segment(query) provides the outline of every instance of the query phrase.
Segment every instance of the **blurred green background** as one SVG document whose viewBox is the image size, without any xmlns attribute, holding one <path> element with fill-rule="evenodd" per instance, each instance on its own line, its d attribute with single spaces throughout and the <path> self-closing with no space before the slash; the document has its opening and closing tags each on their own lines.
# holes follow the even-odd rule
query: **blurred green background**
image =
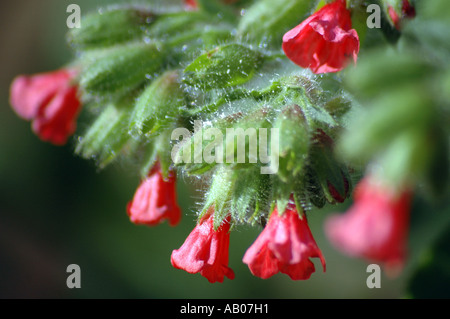
<svg viewBox="0 0 450 319">
<path fill-rule="evenodd" d="M 260 232 L 257 228 L 239 227 L 231 234 L 230 251 L 230 267 L 235 271 L 236 279 L 222 283 L 210 284 L 205 278 L 174 269 L 170 263 L 171 251 L 180 247 L 195 224 L 195 210 L 203 194 L 194 190 L 200 183 L 180 177 L 178 185 L 178 196 L 184 215 L 179 227 L 172 228 L 165 224 L 152 228 L 130 224 L 125 208 L 140 181 L 132 163 L 119 162 L 100 172 L 93 163 L 74 156 L 74 141 L 63 147 L 56 147 L 42 142 L 31 132 L 30 124 L 18 118 L 10 108 L 8 100 L 10 82 L 17 75 L 49 71 L 59 68 L 71 60 L 72 53 L 65 41 L 67 12 L 66 7 L 73 2 L 79 4 L 83 13 L 117 1 L 20 0 L 0 2 L 0 206 L 0 298 L 287 298 L 398 298 L 421 295 L 408 292 L 408 282 L 415 273 L 416 265 L 425 265 L 436 256 L 426 248 L 438 239 L 442 229 L 448 225 L 448 218 L 424 218 L 418 202 L 412 224 L 413 232 L 419 236 L 411 239 L 411 262 L 400 276 L 394 279 L 382 276 L 380 289 L 370 289 L 366 287 L 367 262 L 348 258 L 333 249 L 324 236 L 322 226 L 326 212 L 310 212 L 309 220 L 313 234 L 327 261 L 327 273 L 322 272 L 319 263 L 315 262 L 317 270 L 308 281 L 293 282 L 285 275 L 280 274 L 266 280 L 253 277 L 242 260 L 243 254 Z M 449 286 L 439 279 L 433 286 L 433 270 L 430 277 L 422 277 L 412 288 L 423 292 L 426 284 L 439 297 L 448 296 Z M 68 289 L 66 285 L 66 269 L 69 264 L 78 264 L 81 268 L 81 289 Z M 443 273 L 448 279 L 449 263 L 448 246 L 444 241 Z M 443 207 L 437 210 L 447 212 L 434 214 L 448 216 L 447 209 Z M 336 211 L 345 211 L 345 206 L 331 208 Z M 85 130 L 85 124 L 80 123 L 79 134 Z"/>
</svg>

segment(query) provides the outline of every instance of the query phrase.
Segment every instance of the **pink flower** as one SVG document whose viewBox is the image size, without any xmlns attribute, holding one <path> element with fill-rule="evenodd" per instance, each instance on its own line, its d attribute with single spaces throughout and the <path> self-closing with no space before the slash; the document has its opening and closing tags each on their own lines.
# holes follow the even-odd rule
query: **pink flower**
<svg viewBox="0 0 450 319">
<path fill-rule="evenodd" d="M 363 257 L 371 261 L 383 263 L 388 270 L 401 269 L 405 259 L 411 197 L 411 193 L 408 189 L 397 192 L 378 182 L 373 177 L 367 176 L 355 188 L 353 205 L 344 215 L 333 215 L 326 221 L 325 228 L 326 233 L 332 243 L 339 249 L 352 256 Z"/>
<path fill-rule="evenodd" d="M 182 269 L 192 274 L 199 273 L 206 278 L 212 283 L 217 282 L 223 282 L 225 276 L 230 279 L 234 279 L 234 273 L 232 269 L 228 267 L 229 249 L 229 242 L 230 216 L 226 219 L 219 229 L 214 230 L 213 221 L 214 216 L 212 207 L 207 214 L 194 229 L 180 248 L 172 252 L 171 258 L 171 262 L 174 267 L 178 269 Z"/>
<path fill-rule="evenodd" d="M 267 279 L 279 272 L 289 275 L 292 280 L 307 280 L 315 270 L 314 264 L 311 262 L 310 258 L 316 257 L 320 258 L 324 272 L 326 267 L 324 258 L 313 237 L 310 230 L 306 218 L 306 214 L 300 217 L 296 210 L 295 205 L 290 205 L 281 217 L 276 208 L 272 213 L 267 225 L 252 245 L 246 252 L 243 258 L 243 262 L 247 264 L 252 274 L 263 279 Z"/>
<path fill-rule="evenodd" d="M 71 83 L 76 75 L 75 70 L 62 69 L 56 71 L 28 76 L 24 75 L 16 77 L 11 85 L 10 96 L 10 102 L 15 112 L 24 119 L 32 121 L 32 129 L 43 141 L 47 141 L 56 145 L 64 145 L 69 137 L 76 131 L 76 122 L 81 106 L 77 93 L 77 86 Z"/>
<path fill-rule="evenodd" d="M 356 63 L 360 45 L 359 38 L 356 31 L 351 28 L 352 24 L 349 10 L 346 9 L 346 0 L 337 0 L 324 6 L 318 11 L 284 35 L 282 47 L 287 57 L 296 64 L 304 68 L 310 68 L 315 74 L 342 71 L 351 59 Z"/>
<path fill-rule="evenodd" d="M 157 162 L 151 170 L 146 179 L 142 181 L 135 194 L 133 200 L 128 203 L 127 212 L 132 222 L 136 224 L 144 224 L 150 226 L 156 225 L 162 222 L 163 220 L 168 219 L 171 226 L 177 225 L 181 218 L 181 211 L 176 200 L 176 177 L 175 172 L 171 172 L 167 180 L 165 180 L 161 172 L 159 162 Z"/>
</svg>

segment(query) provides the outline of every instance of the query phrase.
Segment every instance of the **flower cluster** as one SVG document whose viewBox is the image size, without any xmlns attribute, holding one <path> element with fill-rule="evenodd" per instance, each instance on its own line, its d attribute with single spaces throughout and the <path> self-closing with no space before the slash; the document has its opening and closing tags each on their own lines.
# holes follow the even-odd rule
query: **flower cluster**
<svg viewBox="0 0 450 319">
<path fill-rule="evenodd" d="M 209 116 L 226 103 L 251 98 L 263 107 L 246 117 L 241 110 L 230 115 L 226 113 L 216 122 L 234 125 L 243 119 L 264 129 L 268 123 L 276 123 L 286 139 L 280 164 L 281 172 L 272 179 L 252 178 L 250 173 L 233 172 L 217 179 L 215 195 L 226 199 L 206 201 L 206 208 L 199 216 L 197 224 L 179 249 L 173 250 L 171 260 L 173 267 L 194 274 L 198 273 L 213 283 L 235 278 L 234 272 L 229 266 L 230 227 L 260 217 L 263 230 L 241 258 L 254 276 L 266 279 L 278 273 L 286 274 L 293 280 L 308 280 L 316 269 L 312 259 L 317 257 L 325 273 L 326 263 L 309 227 L 306 207 L 311 203 L 320 208 L 327 201 L 332 204 L 344 202 L 351 195 L 351 183 L 346 168 L 334 159 L 334 139 L 326 133 L 338 131 L 340 123 L 337 119 L 346 105 L 339 93 L 322 104 L 326 94 L 315 92 L 313 81 L 299 75 L 274 81 L 268 89 L 246 91 L 236 87 L 249 80 L 265 61 L 274 57 L 237 43 L 226 44 L 201 55 L 184 70 L 166 70 L 174 65 L 172 59 L 182 57 L 175 65 L 186 63 L 183 52 L 193 46 L 192 54 L 199 52 L 198 42 L 207 47 L 210 37 L 217 37 L 215 45 L 234 35 L 235 30 L 223 35 L 210 20 L 206 32 L 203 27 L 186 35 L 177 30 L 172 38 L 158 34 L 162 27 L 151 29 L 150 25 L 157 16 L 132 9 L 125 12 L 107 12 L 102 18 L 122 14 L 118 22 L 133 24 L 134 32 L 123 33 L 122 26 L 110 33 L 120 45 L 95 58 L 82 70 L 66 69 L 30 76 L 19 76 L 11 83 L 10 102 L 15 112 L 24 119 L 32 122 L 32 129 L 42 140 L 63 146 L 75 132 L 77 118 L 81 108 L 81 92 L 98 97 L 97 101 L 110 101 L 88 135 L 96 141 L 95 147 L 117 147 L 110 152 L 137 150 L 150 153 L 145 174 L 126 210 L 131 222 L 141 225 L 154 226 L 166 221 L 174 227 L 181 221 L 181 210 L 177 202 L 176 187 L 177 167 L 167 162 L 170 129 L 181 121 L 189 122 L 204 111 Z M 376 174 L 366 174 L 353 191 L 354 203 L 345 214 L 335 214 L 327 219 L 325 231 L 331 242 L 345 253 L 383 264 L 387 270 L 400 270 L 406 261 L 409 218 L 413 187 L 406 182 L 395 187 Z M 346 0 L 330 1 L 284 35 L 281 46 L 287 58 L 295 64 L 316 74 L 340 72 L 351 63 L 356 64 L 360 48 L 358 32 L 352 28 L 352 11 Z M 166 20 L 181 18 L 166 28 L 196 28 L 203 2 L 184 0 L 186 15 L 172 16 Z M 230 191 L 226 188 L 232 178 L 237 186 L 234 195 L 245 211 L 263 207 L 256 215 L 236 215 L 232 210 L 224 212 Z M 390 6 L 387 11 L 395 28 L 400 29 L 402 19 L 415 17 L 415 9 L 408 0 L 403 0 L 400 13 Z M 74 41 L 80 48 L 89 47 L 96 40 L 103 45 L 112 39 L 97 34 L 91 37 L 81 36 Z M 167 45 L 161 42 L 137 44 L 142 32 L 167 41 Z M 194 164 L 185 170 L 200 174 L 211 167 Z M 255 193 L 269 189 L 273 187 L 266 203 Z M 216 102 L 195 108 L 188 108 L 196 100 Z M 109 27 L 110 21 L 94 19 L 93 25 Z M 266 105 L 277 105 L 287 103 L 271 113 Z M 215 89 L 224 89 L 218 100 Z M 133 101 L 134 110 L 122 101 Z M 233 4 L 237 1 L 228 0 L 219 5 Z M 153 76 L 159 77 L 150 84 L 146 81 Z M 248 26 L 244 23 L 238 30 L 245 30 Z M 200 95 L 201 89 L 212 94 Z M 167 55 L 162 51 L 172 45 Z M 183 91 L 184 85 L 192 87 Z M 187 41 L 181 48 L 175 47 Z"/>
</svg>

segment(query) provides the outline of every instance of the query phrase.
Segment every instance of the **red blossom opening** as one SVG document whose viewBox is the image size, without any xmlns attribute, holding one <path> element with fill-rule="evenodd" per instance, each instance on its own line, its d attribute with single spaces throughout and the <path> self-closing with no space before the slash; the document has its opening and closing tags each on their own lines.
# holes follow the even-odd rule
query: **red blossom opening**
<svg viewBox="0 0 450 319">
<path fill-rule="evenodd" d="M 360 44 L 357 32 L 351 28 L 352 24 L 349 10 L 347 10 L 345 0 L 337 0 L 332 3 L 326 5 L 297 26 L 284 35 L 282 47 L 287 57 L 296 64 L 304 68 L 310 68 L 315 74 L 334 72 L 338 72 L 345 68 L 350 60 L 356 62 Z"/>
<path fill-rule="evenodd" d="M 276 208 L 272 213 L 268 223 L 264 229 L 252 245 L 246 252 L 243 258 L 243 262 L 247 264 L 252 274 L 263 279 L 267 279 L 279 272 L 286 274 L 293 280 L 304 280 L 309 279 L 315 268 L 310 259 L 315 257 L 320 258 L 324 272 L 326 268 L 325 260 L 313 237 L 308 225 L 305 214 L 301 219 L 294 205 L 290 205 L 281 217 Z"/>
<path fill-rule="evenodd" d="M 133 200 L 128 203 L 127 212 L 132 222 L 136 224 L 142 224 L 150 226 L 156 225 L 167 219 L 170 225 L 174 226 L 178 224 L 181 218 L 181 211 L 176 200 L 176 177 L 175 172 L 170 172 L 168 179 L 166 181 L 162 174 L 159 163 L 156 163 L 149 173 L 147 178 L 141 182 L 134 196 Z"/>
<path fill-rule="evenodd" d="M 77 72 L 73 70 L 63 69 L 55 71 L 28 76 L 24 75 L 16 77 L 11 85 L 10 96 L 10 102 L 15 112 L 21 117 L 26 120 L 31 120 L 33 130 L 43 141 L 47 141 L 57 145 L 64 145 L 69 137 L 76 131 L 76 122 L 81 106 L 78 96 L 78 88 L 72 82 Z"/>
<path fill-rule="evenodd" d="M 230 279 L 234 279 L 234 273 L 232 269 L 228 267 L 230 230 L 230 217 L 227 217 L 218 229 L 214 231 L 214 218 L 213 209 L 211 208 L 208 213 L 193 230 L 179 249 L 172 252 L 171 261 L 172 265 L 178 269 L 182 269 L 192 274 L 199 273 L 206 278 L 212 283 L 217 282 L 223 282 L 225 276 Z"/>
</svg>

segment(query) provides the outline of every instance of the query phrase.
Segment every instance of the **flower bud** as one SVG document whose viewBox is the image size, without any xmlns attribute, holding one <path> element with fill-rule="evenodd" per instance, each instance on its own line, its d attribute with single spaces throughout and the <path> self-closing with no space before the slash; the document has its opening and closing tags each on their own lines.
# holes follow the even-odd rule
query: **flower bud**
<svg viewBox="0 0 450 319">
<path fill-rule="evenodd" d="M 271 154 L 272 158 L 271 163 L 279 162 L 278 176 L 285 182 L 292 178 L 297 178 L 299 173 L 303 170 L 307 156 L 309 147 L 309 138 L 308 125 L 301 109 L 298 105 L 291 105 L 284 109 L 277 118 L 274 126 L 279 129 L 279 152 L 276 154 Z M 273 156 L 278 156 L 278 159 L 274 159 Z"/>
<path fill-rule="evenodd" d="M 128 92 L 136 88 L 145 81 L 147 77 L 151 76 L 161 68 L 164 60 L 164 54 L 161 50 L 160 44 L 154 43 L 148 44 L 139 44 L 125 45 L 106 52 L 97 56 L 90 62 L 85 67 L 80 80 L 81 87 L 89 94 L 101 96 L 115 95 Z"/>
<path fill-rule="evenodd" d="M 414 18 L 416 14 L 415 9 L 410 0 L 384 0 L 383 3 L 385 9 L 387 13 L 388 19 L 392 26 L 399 30 L 401 29 L 402 23 L 405 19 L 409 19 Z"/>
<path fill-rule="evenodd" d="M 128 115 L 127 109 L 120 105 L 108 105 L 91 126 L 84 136 L 79 138 L 79 143 L 76 148 L 75 152 L 81 155 L 85 158 L 91 158 L 96 160 L 100 166 L 102 168 L 111 162 L 120 152 L 129 138 L 126 127 Z"/>
<path fill-rule="evenodd" d="M 81 28 L 76 28 L 72 29 L 68 36 L 70 42 L 74 45 L 76 49 L 81 50 L 104 47 L 122 43 L 138 38 L 144 34 L 144 28 L 152 23 L 156 19 L 156 15 L 148 11 L 144 11 L 136 8 L 117 8 L 119 9 L 108 10 L 97 13 L 90 14 L 83 17 Z"/>
<path fill-rule="evenodd" d="M 179 71 L 168 71 L 156 79 L 147 87 L 137 99 L 133 112 L 130 119 L 130 130 L 133 135 L 140 135 L 148 133 L 154 133 L 175 119 L 179 109 L 184 103 L 184 97 L 178 80 L 179 76 Z"/>
<path fill-rule="evenodd" d="M 255 72 L 261 65 L 263 61 L 263 55 L 259 52 L 251 49 L 243 45 L 237 44 L 229 44 L 227 45 L 219 46 L 212 50 L 200 56 L 191 63 L 184 71 L 184 76 L 183 81 L 188 84 L 206 90 L 221 88 L 242 84 L 250 80 Z"/>
</svg>

